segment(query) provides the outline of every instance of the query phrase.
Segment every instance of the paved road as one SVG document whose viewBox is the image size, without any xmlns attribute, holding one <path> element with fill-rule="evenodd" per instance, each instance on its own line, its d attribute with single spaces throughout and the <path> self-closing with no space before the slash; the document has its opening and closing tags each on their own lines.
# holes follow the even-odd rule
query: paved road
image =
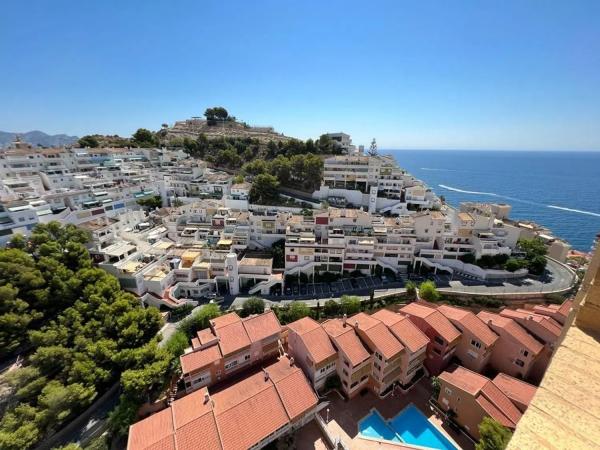
<svg viewBox="0 0 600 450">
<path fill-rule="evenodd" d="M 474 295 L 498 295 L 547 293 L 567 290 L 573 286 L 575 279 L 575 274 L 570 268 L 553 260 L 548 259 L 547 272 L 542 280 L 530 278 L 486 284 L 470 280 L 452 280 L 448 277 L 443 276 L 439 279 L 447 284 L 438 283 L 440 292 L 464 293 Z M 318 302 L 322 306 L 325 301 L 330 300 L 340 301 L 340 295 L 334 294 L 329 294 L 325 296 L 315 295 L 311 297 L 298 295 L 294 296 L 270 297 L 264 299 L 269 305 L 285 305 L 295 301 L 301 301 L 314 308 Z M 396 286 L 404 283 L 395 283 L 386 288 L 374 288 L 374 298 L 397 294 L 402 294 L 406 292 L 405 288 Z M 359 296 L 363 301 L 370 298 L 370 289 L 363 289 L 338 293 Z M 239 296 L 229 300 L 227 306 L 236 309 L 241 307 L 243 303 L 248 297 L 244 296 Z"/>
</svg>

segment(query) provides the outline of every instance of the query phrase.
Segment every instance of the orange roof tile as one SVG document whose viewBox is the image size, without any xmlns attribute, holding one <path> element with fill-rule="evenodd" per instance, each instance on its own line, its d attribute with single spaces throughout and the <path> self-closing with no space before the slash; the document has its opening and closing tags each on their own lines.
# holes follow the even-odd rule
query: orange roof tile
<svg viewBox="0 0 600 450">
<path fill-rule="evenodd" d="M 344 353 L 353 367 L 360 364 L 370 357 L 370 353 L 365 348 L 356 334 L 352 326 L 348 324 L 344 327 L 342 319 L 332 319 L 321 323 L 327 333 L 333 340 L 335 345 L 340 351 Z"/>
<path fill-rule="evenodd" d="M 481 391 L 481 393 L 503 413 L 512 422 L 516 425 L 523 414 L 519 410 L 505 394 L 490 380 L 488 381 Z"/>
<path fill-rule="evenodd" d="M 505 309 L 500 312 L 501 316 L 512 318 L 518 321 L 523 321 L 532 320 L 544 328 L 549 332 L 558 338 L 560 336 L 562 328 L 560 324 L 550 317 L 527 310 L 521 309 L 513 310 Z"/>
<path fill-rule="evenodd" d="M 232 323 L 241 322 L 241 319 L 236 313 L 232 312 L 215 318 L 210 321 L 212 326 L 216 329 L 232 324 Z"/>
<path fill-rule="evenodd" d="M 267 311 L 265 313 L 243 319 L 242 322 L 251 342 L 257 342 L 263 339 L 276 334 L 281 333 L 281 326 L 276 316 L 273 311 Z"/>
<path fill-rule="evenodd" d="M 226 356 L 241 350 L 251 345 L 251 341 L 242 322 L 232 322 L 227 325 L 221 326 L 215 330 L 219 338 L 219 346 L 223 355 Z"/>
<path fill-rule="evenodd" d="M 359 313 L 347 320 L 357 326 L 357 333 L 364 332 L 369 341 L 375 346 L 371 351 L 377 351 L 387 360 L 395 357 L 405 348 L 383 323 L 376 319 L 364 313 Z"/>
<path fill-rule="evenodd" d="M 316 365 L 318 364 L 335 355 L 337 355 L 329 337 L 323 328 L 319 327 L 300 336 L 300 338 L 303 342 L 307 350 Z"/>
<path fill-rule="evenodd" d="M 395 336 L 413 353 L 417 352 L 428 345 L 430 341 L 428 337 L 406 316 L 397 315 L 401 317 L 401 320 L 392 325 L 390 329 Z"/>
<path fill-rule="evenodd" d="M 131 425 L 128 438 L 128 449 L 146 449 L 150 448 L 161 449 L 165 449 L 175 448 L 173 436 L 174 430 L 171 409 L 164 409 L 146 419 Z M 154 448 L 150 446 L 157 444 Z"/>
<path fill-rule="evenodd" d="M 530 402 L 535 394 L 537 387 L 503 373 L 499 373 L 493 380 L 493 383 L 510 399 L 514 402 L 527 406 Z"/>
<path fill-rule="evenodd" d="M 299 335 L 306 333 L 318 328 L 321 328 L 318 322 L 313 319 L 309 317 L 304 317 L 285 326 L 294 332 Z"/>
<path fill-rule="evenodd" d="M 482 395 L 479 395 L 476 399 L 476 401 L 483 409 L 489 416 L 504 426 L 513 429 L 515 428 L 516 424 L 509 419 L 502 411 L 493 404 L 489 399 Z"/>
<path fill-rule="evenodd" d="M 205 396 L 208 390 L 205 386 L 203 388 L 183 397 L 172 404 L 173 425 L 175 429 L 177 429 L 191 422 L 200 416 L 212 411 L 212 406 L 210 402 L 205 402 Z"/>
<path fill-rule="evenodd" d="M 176 432 L 176 438 L 177 450 L 222 450 L 221 441 L 214 414 L 210 411 L 181 427 Z"/>
<path fill-rule="evenodd" d="M 455 322 L 459 324 L 480 340 L 486 347 L 490 347 L 497 341 L 498 337 L 483 321 L 470 311 L 446 305 L 442 305 L 438 309 L 442 314 L 452 322 Z"/>
<path fill-rule="evenodd" d="M 536 355 L 543 350 L 543 345 L 532 336 L 522 327 L 512 319 L 504 317 L 498 314 L 490 313 L 485 311 L 481 311 L 476 315 L 482 320 L 494 329 L 494 327 L 504 331 L 507 337 L 516 341 L 521 345 Z"/>
<path fill-rule="evenodd" d="M 210 328 L 205 328 L 207 329 L 199 330 L 197 333 L 197 338 L 200 344 L 203 345 L 216 339 L 216 336 Z"/>
<path fill-rule="evenodd" d="M 436 309 L 414 302 L 413 302 L 400 309 L 401 312 L 405 314 L 423 319 L 432 329 L 448 342 L 452 342 L 460 338 L 461 334 L 443 314 Z"/>
<path fill-rule="evenodd" d="M 187 374 L 200 369 L 206 367 L 222 358 L 222 355 L 218 346 L 214 345 L 204 349 L 190 352 L 180 356 L 181 369 L 183 374 Z"/>
<path fill-rule="evenodd" d="M 275 382 L 275 386 L 282 401 L 287 413 L 291 420 L 295 419 L 317 405 L 318 400 L 313 390 L 307 383 L 302 380 L 306 378 L 300 369 L 296 367 L 296 371 L 287 376 L 279 381 Z"/>
<path fill-rule="evenodd" d="M 476 396 L 487 383 L 490 380 L 484 376 L 460 366 L 453 366 L 439 375 L 440 379 L 445 381 L 470 394 Z"/>
<path fill-rule="evenodd" d="M 373 317 L 382 322 L 387 326 L 390 327 L 396 323 L 402 320 L 405 316 L 399 314 L 389 310 L 385 309 L 381 309 L 370 315 Z"/>
</svg>

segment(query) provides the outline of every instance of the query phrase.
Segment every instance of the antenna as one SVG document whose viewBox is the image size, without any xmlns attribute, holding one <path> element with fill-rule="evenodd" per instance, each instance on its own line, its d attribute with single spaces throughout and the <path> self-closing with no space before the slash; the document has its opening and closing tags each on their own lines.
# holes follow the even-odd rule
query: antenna
<svg viewBox="0 0 600 450">
<path fill-rule="evenodd" d="M 369 156 L 377 156 L 377 145 L 376 140 L 377 139 L 373 138 L 368 153 Z"/>
</svg>

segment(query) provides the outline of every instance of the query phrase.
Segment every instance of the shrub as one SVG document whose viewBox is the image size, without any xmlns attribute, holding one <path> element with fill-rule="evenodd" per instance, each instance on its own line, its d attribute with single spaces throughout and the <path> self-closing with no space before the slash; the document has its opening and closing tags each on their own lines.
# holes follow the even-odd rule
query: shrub
<svg viewBox="0 0 600 450">
<path fill-rule="evenodd" d="M 512 436 L 511 431 L 490 417 L 484 417 L 479 426 L 480 439 L 475 448 L 477 450 L 501 450 L 505 449 Z"/>
<path fill-rule="evenodd" d="M 410 299 L 414 299 L 416 296 L 417 291 L 417 287 L 415 283 L 412 281 L 408 281 L 405 286 L 407 294 L 409 298 Z"/>
<path fill-rule="evenodd" d="M 419 297 L 423 299 L 428 301 L 435 302 L 440 299 L 440 295 L 438 291 L 434 282 L 429 280 L 422 283 L 419 287 Z"/>
<path fill-rule="evenodd" d="M 240 313 L 241 317 L 246 317 L 253 314 L 262 314 L 265 308 L 265 304 L 263 299 L 256 297 L 252 297 L 246 300 L 245 300 L 242 306 L 242 309 Z"/>
<path fill-rule="evenodd" d="M 339 304 L 336 301 L 332 300 L 327 300 L 324 305 L 324 314 L 327 316 L 334 316 L 338 314 L 339 314 L 340 308 Z"/>
<path fill-rule="evenodd" d="M 349 315 L 354 314 L 360 311 L 361 303 L 359 297 L 355 296 L 351 296 L 343 295 L 340 300 L 340 309 L 342 313 Z"/>
</svg>

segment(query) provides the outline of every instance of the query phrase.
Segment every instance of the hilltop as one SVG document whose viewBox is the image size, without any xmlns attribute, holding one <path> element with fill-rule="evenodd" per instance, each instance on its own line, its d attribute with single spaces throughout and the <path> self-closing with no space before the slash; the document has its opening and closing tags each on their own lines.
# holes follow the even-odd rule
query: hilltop
<svg viewBox="0 0 600 450">
<path fill-rule="evenodd" d="M 234 119 L 232 120 L 212 121 L 195 117 L 187 120 L 178 121 L 171 127 L 163 127 L 161 133 L 168 141 L 186 138 L 197 139 L 202 133 L 209 139 L 224 138 L 239 138 L 243 139 L 247 138 L 256 139 L 262 143 L 266 143 L 270 141 L 281 142 L 287 142 L 293 138 L 284 135 L 275 131 L 273 127 L 263 127 L 251 126 L 244 122 L 238 122 Z"/>
</svg>

